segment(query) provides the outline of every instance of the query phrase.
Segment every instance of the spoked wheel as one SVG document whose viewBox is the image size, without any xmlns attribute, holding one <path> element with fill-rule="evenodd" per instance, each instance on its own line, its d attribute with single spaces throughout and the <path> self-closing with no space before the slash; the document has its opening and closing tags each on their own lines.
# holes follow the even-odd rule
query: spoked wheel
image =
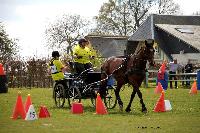
<svg viewBox="0 0 200 133">
<path fill-rule="evenodd" d="M 115 90 L 114 86 L 107 86 L 106 93 L 106 95 L 104 99 L 105 106 L 109 109 L 111 109 L 115 108 L 116 104 L 117 104 L 117 100 L 115 94 Z"/>
<path fill-rule="evenodd" d="M 74 102 L 76 102 L 80 103 L 81 101 L 81 94 L 79 90 L 76 86 L 73 86 L 69 88 L 68 91 L 68 103 L 70 108 L 72 106 L 70 105 Z"/>
<path fill-rule="evenodd" d="M 64 106 L 65 100 L 65 89 L 63 85 L 61 84 L 56 84 L 54 88 L 54 96 L 55 104 L 58 108 L 62 108 Z"/>
<path fill-rule="evenodd" d="M 94 108 L 95 106 L 96 108 L 96 99 L 97 95 L 93 97 L 91 97 L 91 102 Z M 102 98 L 102 100 L 105 104 L 105 98 Z"/>
</svg>

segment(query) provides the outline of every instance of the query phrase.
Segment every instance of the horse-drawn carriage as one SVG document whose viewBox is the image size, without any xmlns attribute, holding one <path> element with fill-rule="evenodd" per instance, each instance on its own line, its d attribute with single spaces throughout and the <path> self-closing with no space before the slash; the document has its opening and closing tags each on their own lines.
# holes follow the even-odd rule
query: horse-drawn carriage
<svg viewBox="0 0 200 133">
<path fill-rule="evenodd" d="M 117 102 L 115 95 L 114 88 L 115 90 L 114 86 L 111 85 L 113 84 L 108 84 L 109 80 L 107 78 L 103 79 L 102 78 L 103 73 L 101 72 L 96 72 L 90 70 L 92 69 L 90 69 L 83 71 L 81 74 L 77 75 L 78 74 L 69 73 L 65 74 L 65 80 L 59 81 L 55 83 L 54 87 L 53 96 L 55 101 L 55 105 L 60 108 L 64 106 L 66 98 L 69 106 L 70 107 L 73 102 L 81 102 L 81 99 L 91 99 L 91 102 L 94 107 L 96 102 L 96 97 L 97 93 L 100 93 L 102 100 L 103 102 L 104 100 L 105 106 L 109 109 L 111 109 L 115 107 Z M 106 86 L 102 84 L 106 82 Z"/>
<path fill-rule="evenodd" d="M 127 83 L 132 85 L 133 89 L 130 100 L 126 109 L 125 108 L 126 113 L 131 111 L 131 105 L 136 94 L 137 94 L 140 99 L 140 102 L 142 106 L 142 112 L 147 112 L 147 109 L 144 103 L 140 89 L 139 89 L 145 77 L 147 62 L 149 62 L 149 65 L 154 66 L 155 62 L 154 61 L 154 49 L 153 45 L 155 40 L 150 39 L 144 40 L 144 45 L 134 54 L 128 56 L 124 58 L 114 57 L 108 58 L 102 65 L 100 69 L 105 73 L 96 72 L 89 72 L 85 71 L 77 76 L 72 74 L 68 75 L 66 88 L 58 82 L 54 88 L 55 102 L 58 107 L 63 107 L 65 102 L 66 97 L 70 107 L 72 102 L 76 100 L 80 102 L 82 98 L 90 98 L 94 106 L 95 104 L 96 92 L 99 92 L 107 108 L 113 108 L 116 106 L 117 100 L 121 111 L 123 108 L 123 103 L 121 99 L 119 94 L 121 87 Z M 111 75 L 113 76 L 116 82 L 116 89 L 111 85 L 105 84 Z M 109 77 L 102 79 L 104 73 Z"/>
</svg>

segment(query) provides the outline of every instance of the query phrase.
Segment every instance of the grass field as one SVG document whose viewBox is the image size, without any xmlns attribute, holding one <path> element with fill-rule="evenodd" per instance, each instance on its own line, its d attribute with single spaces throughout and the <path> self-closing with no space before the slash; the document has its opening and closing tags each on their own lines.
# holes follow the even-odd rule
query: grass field
<svg viewBox="0 0 200 133">
<path fill-rule="evenodd" d="M 72 114 L 67 106 L 67 102 L 65 105 L 65 108 L 59 109 L 55 107 L 54 102 L 52 98 L 52 89 L 41 89 L 36 88 L 32 89 L 27 89 L 23 88 L 21 89 L 9 89 L 9 92 L 5 94 L 0 94 L 0 133 L 8 133 L 12 132 L 21 133 L 33 133 L 37 132 L 41 133 L 60 132 L 70 132 L 85 133 L 89 132 L 96 133 L 112 133 L 122 133 L 145 132 L 149 133 L 153 132 L 180 133 L 200 133 L 200 94 L 194 95 L 189 95 L 189 89 L 168 89 L 165 94 L 165 99 L 169 99 L 172 106 L 172 110 L 168 112 L 160 113 L 156 113 L 152 111 L 160 95 L 154 94 L 154 88 L 141 89 L 146 106 L 148 109 L 148 113 L 144 114 L 140 111 L 141 107 L 138 97 L 135 97 L 132 106 L 132 113 L 120 112 L 118 106 L 114 109 L 108 110 L 109 114 L 107 115 L 95 115 L 95 110 L 92 106 L 89 99 L 85 100 L 81 100 L 84 106 L 84 113 L 80 115 Z M 21 119 L 13 120 L 11 118 L 14 106 L 16 102 L 18 91 L 21 91 L 23 100 L 24 103 L 28 94 L 31 94 L 31 98 L 35 109 L 38 113 L 41 105 L 46 105 L 51 115 L 51 118 L 45 118 L 32 121 L 26 121 Z M 131 92 L 131 88 L 125 88 L 121 93 L 122 99 L 124 103 L 124 107 L 126 107 L 130 97 Z"/>
</svg>

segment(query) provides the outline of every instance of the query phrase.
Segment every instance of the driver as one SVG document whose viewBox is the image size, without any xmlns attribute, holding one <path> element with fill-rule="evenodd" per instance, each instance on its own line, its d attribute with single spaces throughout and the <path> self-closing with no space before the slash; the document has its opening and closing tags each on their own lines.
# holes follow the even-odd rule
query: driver
<svg viewBox="0 0 200 133">
<path fill-rule="evenodd" d="M 90 48 L 86 46 L 89 44 L 89 41 L 84 38 L 83 38 L 78 41 L 78 45 L 75 46 L 73 50 L 73 53 L 75 65 L 75 69 L 78 74 L 79 74 L 85 70 L 88 69 L 92 68 L 92 65 L 90 61 L 91 58 L 94 58 L 94 55 L 93 57 L 90 49 Z"/>
</svg>

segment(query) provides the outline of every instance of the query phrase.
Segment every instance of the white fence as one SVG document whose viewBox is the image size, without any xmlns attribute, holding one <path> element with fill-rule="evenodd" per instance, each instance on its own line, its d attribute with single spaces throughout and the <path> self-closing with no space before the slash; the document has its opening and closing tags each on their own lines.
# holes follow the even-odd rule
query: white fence
<svg viewBox="0 0 200 133">
<path fill-rule="evenodd" d="M 180 73 L 178 74 L 169 74 L 169 76 L 172 75 L 173 77 L 173 75 L 177 77 L 177 80 L 176 80 L 173 79 L 168 81 L 192 81 L 197 80 L 197 73 Z M 187 76 L 191 77 L 188 79 L 186 79 Z"/>
</svg>

